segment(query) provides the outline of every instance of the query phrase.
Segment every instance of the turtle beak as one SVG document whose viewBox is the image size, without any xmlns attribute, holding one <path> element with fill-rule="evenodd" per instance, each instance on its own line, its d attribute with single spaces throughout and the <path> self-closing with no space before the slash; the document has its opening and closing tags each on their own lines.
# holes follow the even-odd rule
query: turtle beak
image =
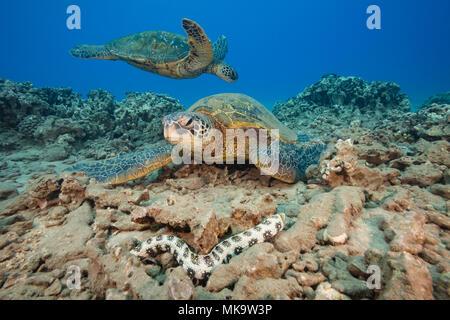
<svg viewBox="0 0 450 320">
<path fill-rule="evenodd" d="M 173 144 L 179 143 L 184 141 L 184 138 L 190 137 L 189 132 L 189 131 L 181 127 L 177 122 L 171 121 L 169 122 L 171 123 L 165 123 L 164 130 L 164 136 L 167 141 Z"/>
<path fill-rule="evenodd" d="M 231 81 L 228 82 L 233 82 L 238 80 L 239 78 L 238 74 L 237 72 L 233 70 L 231 75 L 230 77 Z"/>
</svg>

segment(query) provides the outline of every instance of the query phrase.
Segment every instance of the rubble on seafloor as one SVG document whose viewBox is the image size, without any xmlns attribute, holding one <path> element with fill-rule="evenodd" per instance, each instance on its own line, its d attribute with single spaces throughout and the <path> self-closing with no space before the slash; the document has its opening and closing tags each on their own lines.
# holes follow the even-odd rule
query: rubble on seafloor
<svg viewBox="0 0 450 320">
<path fill-rule="evenodd" d="M 393 83 L 369 83 L 357 78 L 345 78 L 329 75 L 297 97 L 277 106 L 273 112 L 289 126 L 301 133 L 314 133 L 328 143 L 329 148 L 319 164 L 307 170 L 308 181 L 289 185 L 262 175 L 252 166 L 213 166 L 203 165 L 167 166 L 140 180 L 117 186 L 96 183 L 80 173 L 65 173 L 63 168 L 83 158 L 104 158 L 93 153 L 100 145 L 120 153 L 142 147 L 144 142 L 137 142 L 141 129 L 146 132 L 149 145 L 159 139 L 154 131 L 160 120 L 141 118 L 150 108 L 156 108 L 155 117 L 162 117 L 167 110 L 161 105 L 170 104 L 174 111 L 182 107 L 170 97 L 148 93 L 128 95 L 127 101 L 135 106 L 127 111 L 125 102 L 116 102 L 108 92 L 96 91 L 85 100 L 68 89 L 34 89 L 30 85 L 0 80 L 0 112 L 11 119 L 2 124 L 0 173 L 0 299 L 338 299 L 450 299 L 450 214 L 450 105 L 430 103 L 415 113 L 410 113 L 407 99 Z M 143 240 L 161 233 L 173 233 L 183 239 L 198 253 L 206 253 L 223 238 L 256 225 L 265 217 L 281 212 L 286 214 L 285 228 L 275 239 L 248 248 L 225 264 L 219 265 L 204 284 L 195 284 L 168 253 L 157 256 L 157 263 L 146 264 L 130 253 L 136 239 Z M 90 132 L 82 117 L 100 119 L 111 117 L 98 132 Z M 80 274 L 79 287 L 71 287 L 74 269 Z M 58 122 L 67 125 L 67 130 L 58 131 Z M 140 126 L 126 125 L 144 119 Z M 89 104 L 93 109 L 83 110 Z"/>
</svg>

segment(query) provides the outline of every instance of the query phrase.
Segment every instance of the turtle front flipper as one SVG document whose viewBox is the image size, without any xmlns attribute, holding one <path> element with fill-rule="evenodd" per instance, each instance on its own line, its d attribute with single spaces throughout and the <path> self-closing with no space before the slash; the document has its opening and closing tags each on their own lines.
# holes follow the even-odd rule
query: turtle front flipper
<svg viewBox="0 0 450 320">
<path fill-rule="evenodd" d="M 300 180 L 306 180 L 306 169 L 313 164 L 318 164 L 321 155 L 326 149 L 326 145 L 318 139 L 314 139 L 311 137 L 302 135 L 298 137 L 297 143 L 293 144 L 286 143 L 281 140 L 277 140 L 279 153 L 277 158 L 277 152 L 273 153 L 275 149 L 276 144 L 273 144 L 267 148 L 267 152 L 259 153 L 257 148 L 251 149 L 249 151 L 249 155 L 250 161 L 254 164 L 261 170 L 262 174 L 269 175 L 277 179 L 287 183 L 294 183 Z M 272 160 L 278 158 L 278 162 Z"/>
<path fill-rule="evenodd" d="M 188 36 L 188 42 L 190 49 L 190 54 L 181 65 L 184 70 L 180 70 L 181 73 L 193 74 L 197 71 L 199 72 L 203 69 L 207 67 L 214 59 L 214 54 L 211 42 L 203 30 L 198 24 L 191 20 L 187 19 L 183 19 L 182 24 Z"/>
<path fill-rule="evenodd" d="M 168 144 L 161 147 L 156 147 L 152 149 L 148 150 L 139 151 L 118 156 L 113 158 L 95 162 L 78 164 L 66 170 L 67 171 L 79 171 L 84 173 L 91 178 L 95 178 L 98 182 L 115 184 L 119 184 L 134 180 L 144 176 L 157 169 L 172 162 L 171 152 L 174 146 Z"/>
<path fill-rule="evenodd" d="M 103 45 L 78 45 L 80 46 L 76 46 L 70 50 L 70 54 L 76 58 L 89 59 L 115 60 L 118 60 L 118 56 L 111 54 L 109 50 Z"/>
</svg>

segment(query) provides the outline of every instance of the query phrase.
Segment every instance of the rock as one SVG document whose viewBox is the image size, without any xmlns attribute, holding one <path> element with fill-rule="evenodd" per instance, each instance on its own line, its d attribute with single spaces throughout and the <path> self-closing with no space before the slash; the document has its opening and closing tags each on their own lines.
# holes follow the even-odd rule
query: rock
<svg viewBox="0 0 450 320">
<path fill-rule="evenodd" d="M 436 245 L 442 244 L 441 243 L 440 237 L 439 235 L 441 230 L 440 229 L 436 224 L 430 223 L 426 223 L 424 226 L 425 234 L 425 238 L 424 240 L 425 244 Z"/>
<path fill-rule="evenodd" d="M 427 213 L 427 216 L 430 221 L 445 229 L 450 230 L 450 217 L 444 215 L 439 213 Z"/>
<path fill-rule="evenodd" d="M 0 254 L 0 263 L 3 262 L 7 261 L 11 259 L 15 256 L 15 253 L 11 247 L 7 247 L 7 248 L 1 251 Z"/>
<path fill-rule="evenodd" d="M 100 298 L 102 294 L 106 294 L 106 289 L 116 289 L 124 293 L 127 299 L 142 299 L 146 300 L 159 299 L 168 299 L 168 294 L 167 285 L 161 286 L 153 279 L 146 274 L 145 269 L 134 257 L 131 258 L 128 252 L 131 249 L 127 249 L 127 253 L 123 255 L 115 256 L 109 253 L 105 254 L 101 253 L 90 253 L 90 257 L 89 284 L 92 291 L 96 293 Z M 123 243 L 116 245 L 125 245 Z M 116 238 L 114 242 L 118 242 Z"/>
<path fill-rule="evenodd" d="M 174 180 L 176 179 L 168 179 L 167 178 L 166 183 L 172 187 L 178 190 L 198 190 L 203 187 L 206 183 L 205 179 L 203 177 L 199 176 L 194 176 L 192 177 L 181 178 Z"/>
<path fill-rule="evenodd" d="M 347 261 L 349 257 L 343 253 L 337 252 L 334 256 L 325 263 L 322 269 L 323 274 L 331 281 L 342 280 L 349 280 L 353 281 L 357 279 L 352 276 L 348 270 L 347 265 Z"/>
<path fill-rule="evenodd" d="M 229 289 L 225 289 L 217 293 L 213 293 L 208 291 L 204 288 L 200 286 L 197 286 L 196 289 L 198 300 L 227 300 L 231 299 L 232 291 Z"/>
<path fill-rule="evenodd" d="M 150 266 L 146 266 L 146 271 L 145 271 L 150 277 L 154 278 L 158 275 L 159 275 L 161 271 L 161 267 L 157 265 L 148 265 Z"/>
<path fill-rule="evenodd" d="M 113 131 L 117 134 L 129 133 L 133 141 L 141 141 L 140 145 L 145 142 L 155 143 L 163 138 L 163 133 L 162 118 L 168 114 L 185 110 L 178 101 L 166 95 L 148 92 L 146 93 L 128 93 L 125 100 L 122 100 L 114 111 L 115 127 Z"/>
<path fill-rule="evenodd" d="M 162 286 L 156 286 L 155 283 L 152 284 L 153 288 L 148 285 L 152 282 L 147 281 L 146 290 L 147 291 L 143 291 L 144 288 L 138 290 L 141 292 L 140 298 L 146 299 L 167 300 L 189 300 L 197 298 L 197 294 L 191 279 L 187 275 L 185 271 L 182 267 L 176 267 L 167 271 L 167 278 Z M 145 295 L 141 294 L 145 293 Z"/>
<path fill-rule="evenodd" d="M 322 234 L 323 239 L 336 244 L 347 238 L 348 232 L 348 223 L 352 217 L 356 216 L 360 213 L 364 199 L 363 194 L 359 188 L 342 186 L 334 189 L 328 193 L 319 194 L 313 197 L 310 202 L 302 207 L 295 223 L 289 230 L 279 235 L 275 242 L 275 246 L 279 251 L 300 250 L 307 250 L 314 246 L 316 242 L 316 231 L 329 225 Z"/>
<path fill-rule="evenodd" d="M 446 184 L 450 184 L 450 169 L 445 169 L 444 172 L 444 183 Z"/>
<path fill-rule="evenodd" d="M 402 174 L 400 178 L 402 183 L 408 183 L 414 185 L 418 185 L 424 187 L 432 185 L 440 181 L 443 176 L 441 171 L 436 165 L 428 164 L 421 165 L 412 165 L 407 168 Z"/>
<path fill-rule="evenodd" d="M 315 292 L 315 300 L 351 300 L 349 297 L 341 293 L 332 287 L 330 283 L 326 282 L 322 282 L 317 288 Z"/>
<path fill-rule="evenodd" d="M 173 274 L 169 274 L 167 281 L 168 291 L 168 295 L 169 299 L 178 300 L 188 300 L 192 299 L 196 297 L 196 292 L 191 280 L 187 276 L 182 268 L 177 268 L 180 275 L 175 277 Z"/>
<path fill-rule="evenodd" d="M 9 245 L 12 242 L 9 239 L 2 237 L 0 239 L 0 250 Z"/>
<path fill-rule="evenodd" d="M 299 261 L 295 262 L 292 266 L 294 270 L 301 272 L 305 271 L 316 272 L 319 270 L 319 265 L 315 258 L 313 254 L 309 253 L 304 253 L 306 254 L 302 254 Z"/>
<path fill-rule="evenodd" d="M 66 222 L 64 225 L 58 228 L 51 228 L 46 232 L 46 236 L 39 240 L 37 251 L 44 250 L 52 253 L 51 257 L 45 261 L 48 268 L 60 267 L 61 262 L 75 259 L 83 255 L 85 245 L 89 239 L 93 236 L 93 231 L 90 225 L 93 221 L 94 217 L 94 212 L 86 201 L 82 206 L 67 215 Z M 58 241 L 53 240 L 58 238 Z"/>
<path fill-rule="evenodd" d="M 115 289 L 114 289 L 111 288 L 106 290 L 106 294 L 105 299 L 108 300 L 128 300 L 129 298 L 129 297 L 125 292 Z"/>
<path fill-rule="evenodd" d="M 55 281 L 55 278 L 47 274 L 38 274 L 40 273 L 33 275 L 26 280 L 25 284 L 29 285 L 42 286 L 47 288 L 48 287 Z"/>
<path fill-rule="evenodd" d="M 429 272 L 424 263 L 418 258 L 406 252 L 402 252 L 400 253 L 391 253 L 386 258 L 387 265 L 383 271 L 383 281 L 384 285 L 378 299 L 400 300 L 433 300 L 433 283 Z"/>
<path fill-rule="evenodd" d="M 312 287 L 317 285 L 325 280 L 325 278 L 322 273 L 298 272 L 292 271 L 288 271 L 285 276 L 291 276 L 297 279 L 298 283 L 303 287 Z"/>
<path fill-rule="evenodd" d="M 314 289 L 313 289 L 310 287 L 303 287 L 303 291 L 306 298 L 311 300 L 315 298 L 315 294 Z"/>
<path fill-rule="evenodd" d="M 148 191 L 144 190 L 135 190 L 131 189 L 125 190 L 119 188 L 110 190 L 111 189 L 106 189 L 103 185 L 99 184 L 89 184 L 85 192 L 85 197 L 89 199 L 93 200 L 98 208 L 116 208 L 122 211 L 126 212 L 130 212 L 140 204 L 140 203 L 149 199 Z"/>
<path fill-rule="evenodd" d="M 375 168 L 373 169 L 369 168 L 358 160 L 357 151 L 351 140 L 340 140 L 336 143 L 337 155 L 330 160 L 322 161 L 320 169 L 323 179 L 332 187 L 343 185 L 358 186 L 374 190 L 380 187 L 387 179 L 383 175 L 381 171 Z"/>
<path fill-rule="evenodd" d="M 41 203 L 46 202 L 53 200 L 57 197 L 60 190 L 63 179 L 55 175 L 51 174 L 49 175 L 43 176 L 37 179 L 30 181 L 30 183 L 25 191 L 30 197 L 34 198 L 34 200 L 38 202 L 39 206 L 42 206 Z"/>
<path fill-rule="evenodd" d="M 28 257 L 28 258 L 23 265 L 23 269 L 33 273 L 37 271 L 38 269 L 44 262 L 45 261 L 44 256 L 42 253 L 35 253 Z"/>
<path fill-rule="evenodd" d="M 269 278 L 259 279 L 255 279 L 244 276 L 237 282 L 233 291 L 232 300 L 248 300 L 289 299 L 299 298 L 302 294 L 302 290 L 295 279 L 291 278 L 285 279 L 275 279 Z"/>
<path fill-rule="evenodd" d="M 54 144 L 46 147 L 45 153 L 43 155 L 43 160 L 51 162 L 56 161 L 63 160 L 67 159 L 69 155 L 65 147 L 59 144 Z"/>
<path fill-rule="evenodd" d="M 293 263 L 298 258 L 298 254 L 293 252 L 281 253 L 275 251 L 273 245 L 269 243 L 261 243 L 249 248 L 239 255 L 230 260 L 228 264 L 219 264 L 212 273 L 207 283 L 206 290 L 213 292 L 218 292 L 232 285 L 245 275 L 250 278 L 256 279 L 271 278 L 280 278 L 289 265 Z"/>
<path fill-rule="evenodd" d="M 17 187 L 14 184 L 10 183 L 0 183 L 0 201 L 3 200 L 5 200 L 14 197 L 18 195 Z"/>
<path fill-rule="evenodd" d="M 376 142 L 372 142 L 368 145 L 357 145 L 358 154 L 359 158 L 367 161 L 368 163 L 377 165 L 382 164 L 401 157 L 405 155 L 400 148 L 393 144 L 386 147 L 381 144 L 382 143 Z"/>
<path fill-rule="evenodd" d="M 426 213 L 432 213 L 437 210 L 444 212 L 446 211 L 446 204 L 444 199 L 431 193 L 424 189 L 417 186 L 408 186 L 404 185 L 402 186 L 395 186 L 385 189 L 386 194 L 382 195 L 382 199 L 376 200 L 381 202 L 383 209 L 394 212 L 399 212 L 414 211 Z"/>
<path fill-rule="evenodd" d="M 424 248 L 420 253 L 420 257 L 425 261 L 433 265 L 434 265 L 438 264 L 441 260 L 442 259 L 440 255 L 436 252 L 430 249 L 426 248 Z"/>
<path fill-rule="evenodd" d="M 351 221 L 355 219 L 361 211 L 363 203 L 365 199 L 361 190 L 350 187 L 342 187 L 335 189 L 340 194 L 336 199 L 335 206 L 335 210 L 329 219 L 328 226 L 323 231 L 321 237 L 323 241 L 328 241 L 334 245 L 338 245 L 343 244 L 348 240 L 349 228 Z"/>
<path fill-rule="evenodd" d="M 65 222 L 66 216 L 66 215 L 69 211 L 66 207 L 60 206 L 56 207 L 54 207 L 49 210 L 47 217 L 48 221 L 44 223 L 46 227 L 51 227 L 60 225 Z"/>
<path fill-rule="evenodd" d="M 350 127 L 355 124 L 355 118 L 361 127 L 376 129 L 376 123 L 392 118 L 396 115 L 408 112 L 410 108 L 409 102 L 406 95 L 400 93 L 400 87 L 393 82 L 375 82 L 369 83 L 360 78 L 352 77 L 343 77 L 333 74 L 323 75 L 320 81 L 307 88 L 303 92 L 283 103 L 277 103 L 273 109 L 273 114 L 290 128 L 301 128 L 300 133 L 317 135 L 325 130 L 331 135 L 340 135 L 335 132 L 341 127 Z"/>
<path fill-rule="evenodd" d="M 445 300 L 449 300 L 450 298 L 450 273 L 446 272 L 439 275 L 439 277 L 435 285 L 434 295 L 436 299 Z"/>
<path fill-rule="evenodd" d="M 440 184 L 435 184 L 430 187 L 430 192 L 436 195 L 441 196 L 449 200 L 450 198 L 450 187 L 448 184 L 444 185 Z"/>
<path fill-rule="evenodd" d="M 364 256 L 356 255 L 357 256 L 353 256 L 349 257 L 349 260 L 347 265 L 347 269 L 350 273 L 353 276 L 357 278 L 366 278 L 367 274 L 367 268 Z"/>
<path fill-rule="evenodd" d="M 72 173 L 70 174 L 63 174 L 62 176 L 64 179 L 61 186 L 61 192 L 58 197 L 62 204 L 67 207 L 71 210 L 74 210 L 80 206 L 83 201 L 85 201 L 85 193 L 86 187 L 88 183 L 88 178 L 83 175 Z"/>
<path fill-rule="evenodd" d="M 437 94 L 430 97 L 426 99 L 422 107 L 429 106 L 433 104 L 446 104 L 450 105 L 450 92 L 446 92 L 438 94 Z"/>
<path fill-rule="evenodd" d="M 356 299 L 369 298 L 373 295 L 373 291 L 367 285 L 366 281 L 358 280 L 338 280 L 331 283 L 331 287 L 342 293 L 346 295 Z"/>
<path fill-rule="evenodd" d="M 416 255 L 421 251 L 425 238 L 424 226 L 426 219 L 424 215 L 412 212 L 408 212 L 404 215 L 395 215 L 389 219 L 383 220 L 381 229 L 384 230 L 385 236 L 388 239 L 391 250 L 397 252 L 407 252 Z"/>
<path fill-rule="evenodd" d="M 44 294 L 44 295 L 49 296 L 55 296 L 59 294 L 62 290 L 62 286 L 61 282 L 57 279 L 55 279 L 53 283 L 47 288 L 45 289 Z"/>
<path fill-rule="evenodd" d="M 440 165 L 446 165 L 444 166 L 450 167 L 450 144 L 449 142 L 444 140 L 439 140 L 441 141 L 437 141 L 430 143 L 430 145 L 423 151 L 428 160 L 433 163 Z"/>
<path fill-rule="evenodd" d="M 448 124 L 448 119 L 450 112 L 450 104 L 431 104 L 420 109 L 417 113 L 418 123 L 414 128 L 417 132 L 416 134 L 421 137 L 427 140 L 433 141 L 434 140 L 439 140 L 443 138 L 449 140 L 450 136 L 450 132 Z"/>
</svg>

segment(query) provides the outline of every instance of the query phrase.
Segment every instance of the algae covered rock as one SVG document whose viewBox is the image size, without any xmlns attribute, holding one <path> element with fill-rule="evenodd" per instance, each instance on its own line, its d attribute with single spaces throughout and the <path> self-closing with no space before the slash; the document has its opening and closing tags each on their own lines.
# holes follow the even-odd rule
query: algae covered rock
<svg viewBox="0 0 450 320">
<path fill-rule="evenodd" d="M 144 93 L 128 93 L 126 99 L 120 102 L 118 107 L 114 111 L 115 127 L 114 136 L 118 136 L 127 134 L 133 142 L 140 146 L 145 143 L 154 142 L 163 139 L 163 130 L 162 121 L 163 117 L 171 113 L 184 110 L 178 101 L 166 95 L 158 94 L 150 92 Z"/>
<path fill-rule="evenodd" d="M 333 74 L 323 75 L 320 81 L 307 88 L 303 92 L 283 103 L 277 103 L 273 109 L 274 115 L 291 128 L 307 129 L 330 130 L 329 125 L 338 126 L 348 126 L 355 120 L 359 120 L 364 127 L 374 127 L 373 120 L 383 120 L 394 111 L 404 113 L 410 111 L 410 104 L 406 94 L 400 92 L 400 88 L 396 83 L 382 81 L 369 83 L 360 78 L 352 77 L 343 77 Z"/>
<path fill-rule="evenodd" d="M 431 104 L 436 104 L 440 105 L 445 104 L 450 105 L 450 91 L 448 91 L 446 92 L 434 95 L 430 97 L 424 102 L 423 107 L 433 105 Z"/>
<path fill-rule="evenodd" d="M 417 114 L 418 120 L 418 124 L 414 128 L 419 136 L 427 140 L 439 140 L 444 138 L 448 141 L 450 138 L 450 104 L 431 104 L 430 106 L 426 106 L 420 109 Z"/>
<path fill-rule="evenodd" d="M 131 151 L 146 144 L 151 144 L 163 139 L 163 127 L 161 121 L 164 116 L 170 113 L 184 110 L 183 106 L 176 100 L 166 95 L 149 92 L 145 93 L 128 93 L 126 99 L 118 102 L 111 93 L 103 89 L 91 90 L 84 100 L 81 94 L 73 92 L 71 88 L 35 88 L 31 82 L 17 83 L 13 81 L 0 79 L 0 127 L 16 134 L 20 133 L 22 139 L 13 144 L 1 143 L 10 149 L 18 148 L 23 144 L 29 143 L 42 145 L 56 142 L 62 139 L 85 149 L 99 150 L 93 141 L 98 141 L 105 147 L 110 146 L 112 150 L 122 153 Z M 65 158 L 61 156 L 55 158 Z"/>
</svg>

